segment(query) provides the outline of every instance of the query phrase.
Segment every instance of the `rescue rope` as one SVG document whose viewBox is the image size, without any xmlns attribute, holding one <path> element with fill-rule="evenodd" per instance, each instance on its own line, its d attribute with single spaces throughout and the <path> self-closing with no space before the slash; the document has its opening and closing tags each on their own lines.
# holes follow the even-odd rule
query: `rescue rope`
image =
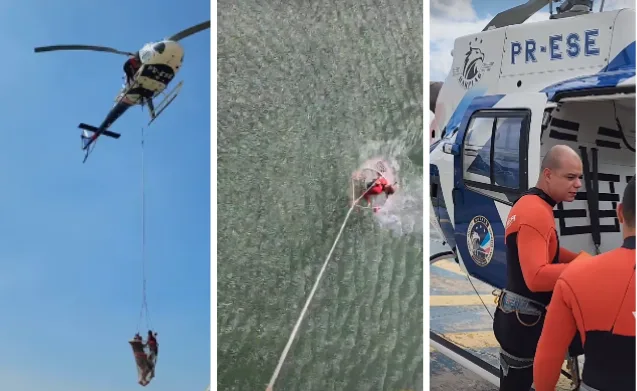
<svg viewBox="0 0 637 391">
<path fill-rule="evenodd" d="M 340 238 L 348 220 L 351 214 L 356 207 L 356 205 L 373 186 L 373 185 L 365 190 L 362 195 L 357 198 L 349 209 L 332 246 L 319 273 L 308 297 L 297 321 L 294 327 L 286 345 L 281 355 L 278 363 L 267 387 L 265 391 L 272 391 L 277 378 L 294 339 L 296 335 L 310 303 L 313 297 L 324 272 L 331 258 L 333 252 Z"/>
<path fill-rule="evenodd" d="M 146 329 L 152 329 L 148 308 L 146 290 L 147 286 L 146 273 L 146 253 L 145 249 L 146 245 L 145 208 L 145 180 L 144 147 L 144 129 L 142 126 L 141 133 L 141 228 L 141 250 L 142 272 L 142 305 L 140 309 L 140 313 L 137 328 L 138 333 L 139 333 L 142 320 L 145 314 L 146 322 Z"/>
<path fill-rule="evenodd" d="M 474 291 L 480 300 L 485 309 L 493 321 L 494 319 L 494 317 L 489 310 L 489 309 L 486 304 L 482 298 L 482 297 L 478 292 L 476 288 L 471 279 L 470 275 L 467 272 L 467 278 L 471 285 Z M 495 295 L 495 291 L 497 290 L 495 290 L 491 293 Z"/>
</svg>

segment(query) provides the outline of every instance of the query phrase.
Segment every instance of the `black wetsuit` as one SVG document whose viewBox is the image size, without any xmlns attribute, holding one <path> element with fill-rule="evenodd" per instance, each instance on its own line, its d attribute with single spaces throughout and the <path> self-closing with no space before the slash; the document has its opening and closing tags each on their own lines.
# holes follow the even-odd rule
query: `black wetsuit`
<svg viewBox="0 0 637 391">
<path fill-rule="evenodd" d="M 576 254 L 565 249 L 560 249 L 559 240 L 555 226 L 553 211 L 556 202 L 540 189 L 532 188 L 515 203 L 508 216 L 505 231 L 505 237 L 507 256 L 507 279 L 506 290 L 539 303 L 538 309 L 549 304 L 555 283 L 560 274 L 568 265 L 559 261 L 562 257 L 566 263 L 575 258 Z M 499 306 L 495 311 L 493 327 L 495 336 L 506 355 L 501 354 L 501 358 L 510 366 L 506 375 L 500 366 L 500 391 L 528 391 L 533 383 L 533 369 L 532 362 L 541 333 L 544 321 L 544 314 L 537 316 L 511 312 L 505 313 Z"/>
</svg>

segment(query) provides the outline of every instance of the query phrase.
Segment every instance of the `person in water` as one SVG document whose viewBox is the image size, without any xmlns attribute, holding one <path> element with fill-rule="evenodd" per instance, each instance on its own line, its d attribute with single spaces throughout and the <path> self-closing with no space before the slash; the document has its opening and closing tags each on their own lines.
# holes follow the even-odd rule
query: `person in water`
<svg viewBox="0 0 637 391">
<path fill-rule="evenodd" d="M 363 199 L 371 206 L 371 197 L 373 197 L 385 193 L 388 197 L 395 193 L 395 189 L 394 185 L 390 185 L 387 180 L 382 175 L 378 174 L 378 178 L 374 181 L 370 182 L 365 185 L 367 190 L 363 195 Z M 380 209 L 378 207 L 374 207 L 372 211 L 376 212 Z"/>
<path fill-rule="evenodd" d="M 550 301 L 554 287 L 560 275 L 578 255 L 560 246 L 555 224 L 553 209 L 559 202 L 572 202 L 582 184 L 581 179 L 583 167 L 580 157 L 573 149 L 564 145 L 556 145 L 550 149 L 541 164 L 541 173 L 536 185 L 515 202 L 508 215 L 505 227 L 505 237 L 507 268 L 507 278 L 506 287 L 497 299 L 497 307 L 494 315 L 493 330 L 500 347 L 500 391 L 528 391 L 533 383 L 534 360 L 537 344 L 541 334 L 547 305 Z"/>
<path fill-rule="evenodd" d="M 567 348 L 578 331 L 585 350 L 585 361 L 579 390 L 613 390 L 620 391 L 636 389 L 635 372 L 635 313 L 636 309 L 635 294 L 635 268 L 636 264 L 635 235 L 635 178 L 633 177 L 624 190 L 622 203 L 617 206 L 617 218 L 622 225 L 623 243 L 620 247 L 602 254 L 575 262 L 557 278 L 552 299 L 548 307 L 543 330 L 537 346 L 534 369 L 534 384 L 537 391 L 554 391 L 560 375 L 560 371 Z"/>
</svg>

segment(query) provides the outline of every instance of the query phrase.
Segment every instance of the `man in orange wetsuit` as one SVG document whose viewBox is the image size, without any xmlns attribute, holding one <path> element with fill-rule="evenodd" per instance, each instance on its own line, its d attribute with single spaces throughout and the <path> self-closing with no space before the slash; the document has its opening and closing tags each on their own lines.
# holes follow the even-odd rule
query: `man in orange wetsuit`
<svg viewBox="0 0 637 391">
<path fill-rule="evenodd" d="M 533 362 L 544 319 L 545 306 L 549 304 L 556 280 L 577 254 L 559 246 L 559 238 L 556 231 L 553 209 L 557 203 L 573 201 L 581 184 L 583 169 L 580 157 L 573 149 L 563 145 L 557 145 L 550 149 L 541 164 L 541 173 L 536 185 L 527 191 L 513 206 L 508 215 L 505 228 L 505 238 L 507 262 L 507 284 L 497 300 L 498 304 L 494 316 L 493 331 L 500 345 L 500 391 L 528 391 L 533 383 Z"/>
<path fill-rule="evenodd" d="M 370 198 L 374 196 L 378 195 L 384 192 L 388 196 L 394 194 L 395 190 L 394 185 L 389 185 L 388 180 L 379 174 L 377 179 L 374 181 L 366 184 L 366 189 L 368 189 L 363 196 L 368 205 L 371 205 Z M 375 213 L 379 208 L 374 208 Z"/>
<path fill-rule="evenodd" d="M 544 328 L 537 348 L 534 371 L 534 384 L 537 391 L 553 391 L 559 378 L 561 366 L 569 343 L 578 330 L 585 350 L 585 363 L 583 369 L 581 391 L 624 391 L 636 389 L 635 372 L 635 288 L 635 270 L 636 262 L 635 239 L 635 178 L 633 177 L 624 190 L 622 202 L 617 208 L 617 217 L 622 224 L 624 241 L 620 248 L 586 259 L 576 261 L 558 278 L 552 299 L 548 308 Z"/>
</svg>

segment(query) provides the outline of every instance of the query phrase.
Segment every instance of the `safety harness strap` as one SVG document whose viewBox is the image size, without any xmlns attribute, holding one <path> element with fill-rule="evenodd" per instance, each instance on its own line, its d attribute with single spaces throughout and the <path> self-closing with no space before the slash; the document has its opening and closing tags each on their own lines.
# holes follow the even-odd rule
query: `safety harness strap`
<svg viewBox="0 0 637 391">
<path fill-rule="evenodd" d="M 535 358 L 522 358 L 514 356 L 508 353 L 502 349 L 500 349 L 500 366 L 502 370 L 504 376 L 508 376 L 509 369 L 523 369 L 528 368 L 532 366 Z"/>
<path fill-rule="evenodd" d="M 516 311 L 521 314 L 526 315 L 538 316 L 543 315 L 546 311 L 545 306 L 541 303 L 510 291 L 503 289 L 497 299 L 498 307 L 506 313 Z"/>
</svg>

